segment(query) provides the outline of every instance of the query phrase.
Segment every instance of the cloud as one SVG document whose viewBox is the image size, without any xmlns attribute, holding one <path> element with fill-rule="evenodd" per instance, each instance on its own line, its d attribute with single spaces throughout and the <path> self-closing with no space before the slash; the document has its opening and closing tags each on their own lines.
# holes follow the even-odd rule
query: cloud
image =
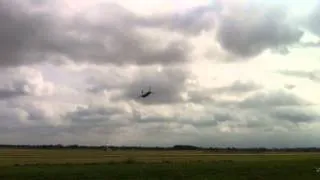
<svg viewBox="0 0 320 180">
<path fill-rule="evenodd" d="M 228 10 L 228 13 L 222 14 L 220 18 L 220 22 L 217 37 L 222 47 L 234 54 L 246 58 L 256 56 L 268 49 L 274 49 L 281 48 L 299 41 L 303 34 L 303 32 L 293 23 L 289 21 L 285 8 L 259 1 L 259 3 L 250 1 L 246 3 L 240 3 L 232 6 L 227 3 L 224 4 L 224 8 Z"/>
<path fill-rule="evenodd" d="M 320 75 L 319 73 L 320 71 L 309 71 L 293 70 L 282 70 L 280 71 L 279 72 L 279 73 L 284 75 L 298 77 L 302 78 L 306 78 L 312 81 L 316 82 L 320 82 Z"/>
<path fill-rule="evenodd" d="M 242 97 L 255 92 L 262 89 L 264 87 L 252 81 L 236 80 L 235 80 L 229 84 L 221 86 L 217 86 L 208 88 L 204 88 L 188 89 L 187 92 L 187 98 L 188 102 L 203 104 L 204 103 L 212 103 L 219 104 L 219 106 L 228 106 L 234 104 L 236 104 L 238 101 Z M 234 98 L 239 99 L 235 100 Z"/>
<path fill-rule="evenodd" d="M 16 0 L 0 0 L 0 54 L 0 143 L 58 144 L 86 144 L 99 145 L 107 143 L 118 145 L 172 145 L 181 143 L 208 146 L 277 146 L 318 145 L 319 129 L 318 82 L 318 55 L 316 49 L 318 37 L 312 37 L 310 31 L 317 35 L 316 18 L 317 11 L 299 13 L 303 9 L 309 9 L 300 3 L 277 2 L 229 1 L 187 1 L 182 2 L 165 0 L 158 1 L 130 0 L 87 1 L 63 0 L 54 1 Z M 154 93 L 143 99 L 138 97 L 142 90 L 146 91 L 150 86 Z M 305 18 L 310 19 L 312 28 L 300 20 Z M 283 54 L 274 54 L 273 49 Z M 245 58 L 249 61 L 236 61 Z M 142 8 L 142 4 L 151 8 Z M 312 81 L 303 81 L 307 77 Z M 302 34 L 304 39 L 300 41 Z"/>
<path fill-rule="evenodd" d="M 0 32 L 1 41 L 0 50 L 3 57 L 0 66 L 14 66 L 22 64 L 29 64 L 44 61 L 51 61 L 54 63 L 60 63 L 65 61 L 66 59 L 82 63 L 83 62 L 102 64 L 110 63 L 119 65 L 132 64 L 145 64 L 164 63 L 169 64 L 187 61 L 189 48 L 188 44 L 182 40 L 171 40 L 163 46 L 159 46 L 159 42 L 151 39 L 143 35 L 138 29 L 141 27 L 154 27 L 145 22 L 145 18 L 139 17 L 118 5 L 114 4 L 100 4 L 93 8 L 77 14 L 72 18 L 65 18 L 57 16 L 54 10 L 47 12 L 45 17 L 41 12 L 33 12 L 27 11 L 20 6 L 16 6 L 3 0 L 0 4 L 2 17 L 0 20 L 3 25 Z M 153 26 L 158 26 L 157 23 Z"/>
<path fill-rule="evenodd" d="M 97 94 L 102 93 L 105 91 L 114 91 L 119 89 L 126 88 L 131 82 L 135 80 L 135 76 L 140 67 L 136 66 L 122 67 L 116 66 L 88 66 L 87 68 L 80 71 L 81 73 L 85 74 L 89 74 L 85 81 L 87 84 L 87 91 L 91 93 Z"/>
<path fill-rule="evenodd" d="M 320 3 L 318 2 L 317 2 L 314 7 L 312 12 L 311 12 L 307 18 L 306 22 L 307 26 L 311 31 L 312 32 L 320 37 L 320 25 L 319 21 L 320 15 L 319 11 L 320 9 Z"/>
<path fill-rule="evenodd" d="M 247 93 L 253 91 L 258 90 L 262 88 L 262 86 L 257 84 L 253 82 L 247 82 L 239 80 L 235 81 L 231 84 L 232 85 L 216 88 L 214 90 L 215 92 L 220 93 Z"/>
<path fill-rule="evenodd" d="M 280 108 L 273 110 L 270 112 L 270 116 L 277 119 L 289 121 L 295 123 L 301 123 L 305 122 L 306 123 L 317 120 L 320 118 L 320 114 L 314 112 L 309 110 L 293 108 Z"/>
<path fill-rule="evenodd" d="M 113 119 L 117 115 L 125 113 L 125 112 L 122 108 L 115 106 L 109 105 L 111 106 L 102 106 L 92 105 L 90 106 L 82 107 L 78 107 L 73 111 L 68 112 L 64 117 L 67 119 L 70 119 L 72 124 L 79 125 L 89 125 L 95 124 L 92 126 L 96 126 L 101 123 L 105 123 Z"/>
<path fill-rule="evenodd" d="M 13 127 L 18 125 L 22 121 L 25 114 L 23 113 L 25 112 L 18 108 L 12 108 L 8 107 L 7 103 L 5 101 L 1 101 L 0 104 L 1 109 L 0 114 L 0 116 L 2 120 L 0 126 L 0 128 L 9 129 Z"/>
<path fill-rule="evenodd" d="M 143 26 L 131 18 L 126 18 L 127 16 L 120 14 L 124 11 L 119 7 L 112 7 L 101 6 L 106 8 L 99 14 L 102 16 L 117 17 L 117 19 L 101 19 L 97 22 L 88 19 L 84 16 L 77 17 L 64 29 L 57 29 L 52 35 L 53 38 L 42 46 L 45 52 L 53 55 L 64 56 L 77 62 L 88 62 L 98 64 L 106 64 L 110 63 L 119 65 L 134 64 L 150 65 L 151 64 L 164 63 L 171 64 L 188 61 L 187 53 L 189 49 L 188 45 L 182 40 L 172 40 L 162 47 L 159 45 L 159 41 L 150 39 L 139 32 L 138 28 Z M 120 10 L 112 12 L 105 12 L 106 10 L 111 8 Z M 64 32 L 73 32 L 68 34 Z"/>
<path fill-rule="evenodd" d="M 239 106 L 243 108 L 260 108 L 262 109 L 267 108 L 271 108 L 285 106 L 301 106 L 310 105 L 310 103 L 292 94 L 281 91 L 272 91 L 270 92 L 259 92 L 252 95 L 248 97 L 239 103 Z"/>
<path fill-rule="evenodd" d="M 318 42 L 309 42 L 301 43 L 299 44 L 303 47 L 316 47 L 314 48 L 320 47 L 320 41 Z"/>
<path fill-rule="evenodd" d="M 46 81 L 43 77 L 41 72 L 40 72 L 35 69 L 26 67 L 10 69 L 1 72 L 1 78 L 0 78 L 2 83 L 0 87 L 0 99 L 13 98 L 21 96 L 46 96 L 51 95 L 55 92 L 55 88 L 54 84 L 49 81 Z"/>
<path fill-rule="evenodd" d="M 6 25 L 1 29 L 0 36 L 4 44 L 0 46 L 3 57 L 0 66 L 16 66 L 22 64 L 29 64 L 47 61 L 54 63 L 65 63 L 65 61 L 74 61 L 78 63 L 113 64 L 124 66 L 130 64 L 150 65 L 155 64 L 176 64 L 190 61 L 190 54 L 194 48 L 184 37 L 198 34 L 203 31 L 208 31 L 218 28 L 217 38 L 222 46 L 230 52 L 243 57 L 249 57 L 257 55 L 266 49 L 291 44 L 297 42 L 303 33 L 287 20 L 285 10 L 268 5 L 262 8 L 253 3 L 245 4 L 236 8 L 234 12 L 240 12 L 236 15 L 232 14 L 224 15 L 216 5 L 194 7 L 182 13 L 172 13 L 160 16 L 144 16 L 138 15 L 116 3 L 98 3 L 85 10 L 81 10 L 70 17 L 61 16 L 57 10 L 63 3 L 50 4 L 53 8 L 48 10 L 48 1 L 37 3 L 32 2 L 27 6 L 21 5 L 17 6 L 2 0 L 0 6 L 3 8 L 1 22 Z M 150 37 L 144 30 L 156 30 L 163 31 L 163 36 L 167 36 L 165 42 L 159 38 Z M 166 31 L 170 32 L 175 31 L 181 34 L 177 36 L 172 33 L 165 35 Z M 222 6 L 226 9 L 231 7 L 228 3 Z M 26 10 L 31 9 L 43 9 L 41 10 Z M 9 29 L 16 29 L 16 32 Z"/>
<path fill-rule="evenodd" d="M 46 32 L 46 28 L 49 27 L 47 21 L 51 21 L 44 16 L 37 16 L 37 14 L 31 13 L 21 4 L 19 4 L 19 1 L 0 0 L 0 23 L 2 24 L 0 30 L 0 51 L 1 55 L 0 66 L 15 66 L 23 64 L 30 64 L 35 63 L 39 59 L 34 59 L 34 55 L 42 52 L 35 52 L 32 54 L 28 53 L 31 51 L 34 51 L 37 42 L 43 40 L 44 36 Z"/>
<path fill-rule="evenodd" d="M 295 88 L 296 86 L 292 84 L 285 84 L 284 86 L 285 88 L 290 90 Z"/>
<path fill-rule="evenodd" d="M 188 35 L 196 35 L 202 32 L 203 31 L 208 31 L 213 29 L 215 25 L 215 15 L 218 9 L 214 6 L 200 6 L 187 11 L 182 13 L 174 13 L 159 17 L 156 17 L 150 20 L 146 20 L 146 23 L 150 25 L 156 26 L 184 33 Z"/>
<path fill-rule="evenodd" d="M 18 114 L 19 119 L 19 123 L 16 124 L 17 127 L 25 127 L 50 126 L 54 127 L 67 125 L 69 122 L 65 119 L 61 118 L 63 114 L 68 111 L 72 110 L 72 106 L 70 104 L 62 102 L 46 101 L 29 98 L 20 99 L 16 99 L 8 101 L 7 108 L 11 110 L 15 110 Z M 7 119 L 10 120 L 15 120 L 13 119 Z M 11 123 L 14 124 L 14 121 Z"/>
</svg>

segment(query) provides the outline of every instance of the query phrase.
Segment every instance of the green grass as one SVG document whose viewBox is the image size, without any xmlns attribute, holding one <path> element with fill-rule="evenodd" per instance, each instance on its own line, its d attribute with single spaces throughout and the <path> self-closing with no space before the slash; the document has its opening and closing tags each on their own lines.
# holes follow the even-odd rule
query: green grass
<svg viewBox="0 0 320 180">
<path fill-rule="evenodd" d="M 305 153 L 287 154 L 234 154 L 226 155 L 195 151 L 117 151 L 107 152 L 100 150 L 33 150 L 11 149 L 0 149 L 0 179 L 67 179 L 200 179 L 276 179 L 283 179 L 287 178 L 291 180 L 299 179 L 320 179 L 320 173 L 316 173 L 315 168 L 320 166 L 320 154 Z"/>
</svg>

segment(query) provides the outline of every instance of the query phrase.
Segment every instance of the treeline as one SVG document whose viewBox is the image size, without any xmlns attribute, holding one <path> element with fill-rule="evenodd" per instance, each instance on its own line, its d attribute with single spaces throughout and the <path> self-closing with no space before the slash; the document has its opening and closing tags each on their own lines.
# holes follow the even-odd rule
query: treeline
<svg viewBox="0 0 320 180">
<path fill-rule="evenodd" d="M 57 144 L 55 145 L 0 145 L 0 148 L 12 148 L 35 149 L 92 149 L 115 150 L 197 150 L 211 152 L 219 152 L 223 153 L 230 152 L 246 152 L 250 153 L 255 152 L 320 152 L 320 148 L 316 147 L 290 148 L 262 148 L 264 147 L 258 148 L 243 148 L 229 147 L 225 148 L 213 147 L 205 148 L 207 147 L 201 147 L 189 145 L 175 145 L 171 147 L 154 147 L 132 146 L 96 146 L 74 145 L 65 145 Z"/>
</svg>

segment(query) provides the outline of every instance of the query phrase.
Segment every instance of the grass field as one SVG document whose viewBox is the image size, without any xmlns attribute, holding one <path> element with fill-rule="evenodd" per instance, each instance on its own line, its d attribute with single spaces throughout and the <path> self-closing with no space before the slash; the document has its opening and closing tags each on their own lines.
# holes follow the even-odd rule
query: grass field
<svg viewBox="0 0 320 180">
<path fill-rule="evenodd" d="M 282 179 L 286 178 L 291 179 L 320 179 L 320 173 L 316 172 L 315 168 L 320 167 L 320 154 L 314 153 L 301 153 L 247 154 L 216 154 L 207 152 L 195 151 L 113 151 L 109 152 L 101 150 L 65 150 L 19 149 L 0 149 L 0 179 Z"/>
</svg>

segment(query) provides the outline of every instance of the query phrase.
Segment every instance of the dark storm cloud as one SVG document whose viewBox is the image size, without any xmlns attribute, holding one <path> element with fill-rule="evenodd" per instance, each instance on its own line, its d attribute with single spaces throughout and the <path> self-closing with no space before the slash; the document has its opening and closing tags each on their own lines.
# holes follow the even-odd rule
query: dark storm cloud
<svg viewBox="0 0 320 180">
<path fill-rule="evenodd" d="M 303 34 L 297 27 L 287 21 L 286 9 L 269 6 L 262 6 L 263 2 L 257 3 L 251 1 L 241 7 L 240 8 L 230 14 L 232 15 L 222 15 L 220 18 L 220 26 L 218 30 L 217 37 L 222 47 L 234 54 L 243 57 L 250 57 L 258 55 L 267 49 L 272 49 L 283 48 L 283 46 L 289 45 L 299 41 Z M 286 54 L 286 51 L 282 51 Z"/>
<path fill-rule="evenodd" d="M 93 23 L 80 19 L 78 22 L 73 22 L 73 26 L 64 30 L 65 31 L 73 31 L 75 35 L 66 34 L 60 31 L 53 34 L 52 39 L 42 46 L 43 50 L 53 55 L 58 55 L 65 56 L 77 62 L 89 62 L 99 64 L 110 63 L 118 65 L 134 64 L 147 65 L 160 63 L 158 64 L 172 64 L 183 62 L 188 60 L 187 52 L 190 50 L 188 45 L 184 41 L 179 40 L 169 43 L 169 45 L 164 48 L 160 48 L 156 47 L 159 42 L 150 40 L 141 33 L 137 32 L 126 19 L 121 20 L 120 24 L 116 24 L 105 22 Z M 87 36 L 84 38 L 80 37 L 82 36 Z"/>
<path fill-rule="evenodd" d="M 68 58 L 76 62 L 87 62 L 99 64 L 111 63 L 116 65 L 137 64 L 143 65 L 158 64 L 176 64 L 190 60 L 189 54 L 193 47 L 182 39 L 173 40 L 164 47 L 159 47 L 159 41 L 152 40 L 139 29 L 144 28 L 162 28 L 184 33 L 190 35 L 199 33 L 203 30 L 208 30 L 215 25 L 214 18 L 218 12 L 217 7 L 211 6 L 198 7 L 181 14 L 172 14 L 161 17 L 141 17 L 129 11 L 118 5 L 108 3 L 100 4 L 84 12 L 80 12 L 72 19 L 68 19 L 58 16 L 56 10 L 50 11 L 47 6 L 45 11 L 32 11 L 32 6 L 44 6 L 48 1 L 31 2 L 28 8 L 17 5 L 8 0 L 0 0 L 0 21 L 2 25 L 0 29 L 0 51 L 2 55 L 0 66 L 16 66 L 22 64 L 29 64 L 44 61 L 52 61 L 52 63 L 59 63 L 64 62 L 63 58 Z M 258 6 L 247 8 L 246 15 L 250 14 L 250 18 L 242 14 L 232 17 L 220 16 L 220 27 L 217 35 L 220 42 L 224 48 L 238 55 L 247 57 L 257 55 L 265 49 L 290 44 L 299 40 L 302 34 L 297 28 L 286 22 L 285 12 L 275 8 L 260 8 L 264 15 L 257 13 Z M 95 17 L 91 16 L 94 12 Z"/>
<path fill-rule="evenodd" d="M 31 52 L 35 49 L 35 44 L 40 41 L 41 42 L 46 30 L 47 24 L 45 20 L 50 20 L 43 16 L 38 16 L 29 12 L 15 1 L 5 0 L 0 0 L 0 52 L 1 56 L 0 61 L 0 66 L 15 66 L 23 64 L 28 64 L 33 63 L 39 59 L 34 59 L 37 52 Z"/>
<path fill-rule="evenodd" d="M 159 47 L 159 41 L 148 38 L 144 33 L 139 31 L 139 28 L 159 28 L 163 27 L 184 30 L 185 26 L 189 26 L 186 31 L 197 31 L 206 27 L 206 23 L 201 21 L 196 21 L 198 16 L 202 15 L 201 9 L 195 12 L 195 16 L 189 20 L 188 14 L 177 16 L 179 18 L 168 17 L 156 19 L 141 17 L 134 14 L 118 5 L 105 3 L 97 6 L 85 12 L 78 13 L 73 19 L 66 19 L 58 16 L 54 10 L 45 12 L 27 10 L 21 6 L 15 5 L 8 0 L 0 0 L 0 23 L 2 24 L 0 30 L 0 52 L 2 55 L 0 66 L 16 66 L 22 64 L 28 64 L 51 60 L 52 62 L 59 63 L 63 62 L 63 58 L 68 58 L 76 62 L 87 62 L 99 64 L 108 63 L 112 63 L 117 65 L 134 64 L 146 65 L 155 64 L 172 64 L 184 62 L 189 60 L 188 54 L 192 47 L 183 40 L 173 40 L 164 47 Z M 94 12 L 98 16 L 94 19 L 88 15 Z M 195 29 L 192 29 L 190 23 L 195 22 Z M 41 2 L 41 5 L 46 2 Z"/>
</svg>

